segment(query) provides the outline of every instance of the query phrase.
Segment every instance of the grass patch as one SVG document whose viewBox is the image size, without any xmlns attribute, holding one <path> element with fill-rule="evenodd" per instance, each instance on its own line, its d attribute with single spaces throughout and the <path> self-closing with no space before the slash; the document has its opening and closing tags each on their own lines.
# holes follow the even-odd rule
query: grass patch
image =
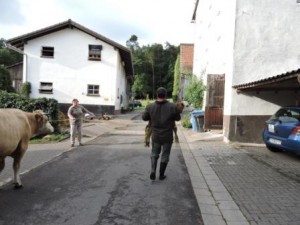
<svg viewBox="0 0 300 225">
<path fill-rule="evenodd" d="M 67 134 L 50 134 L 52 135 L 47 135 L 41 138 L 42 137 L 36 137 L 31 139 L 29 143 L 32 144 L 43 144 L 47 143 L 58 142 L 70 136 Z"/>
</svg>

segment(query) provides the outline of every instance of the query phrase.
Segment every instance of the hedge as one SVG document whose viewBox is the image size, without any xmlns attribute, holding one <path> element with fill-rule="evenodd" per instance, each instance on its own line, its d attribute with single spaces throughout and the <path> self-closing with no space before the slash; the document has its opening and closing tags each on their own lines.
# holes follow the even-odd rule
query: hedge
<svg viewBox="0 0 300 225">
<path fill-rule="evenodd" d="M 15 108 L 20 109 L 26 112 L 32 112 L 35 110 L 42 110 L 48 117 L 51 124 L 54 128 L 54 131 L 57 132 L 59 131 L 58 121 L 59 113 L 58 104 L 57 100 L 53 99 L 43 98 L 31 99 L 27 98 L 15 93 L 9 93 L 5 91 L 0 91 L 0 108 Z"/>
</svg>

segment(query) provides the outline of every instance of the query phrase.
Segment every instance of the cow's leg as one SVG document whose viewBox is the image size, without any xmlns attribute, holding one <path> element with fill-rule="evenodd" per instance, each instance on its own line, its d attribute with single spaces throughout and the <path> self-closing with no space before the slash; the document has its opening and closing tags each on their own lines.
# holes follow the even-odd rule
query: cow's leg
<svg viewBox="0 0 300 225">
<path fill-rule="evenodd" d="M 173 129 L 175 136 L 175 143 L 179 143 L 179 139 L 177 133 L 177 126 L 175 125 Z"/>
<path fill-rule="evenodd" d="M 15 188 L 19 188 L 23 186 L 22 185 L 19 174 L 20 164 L 21 158 L 19 157 L 15 157 L 14 160 L 13 164 L 14 174 L 14 182 Z"/>
<path fill-rule="evenodd" d="M 0 157 L 0 173 L 1 173 L 5 166 L 5 158 L 4 157 Z"/>
<path fill-rule="evenodd" d="M 145 140 L 144 138 L 145 147 L 149 147 L 151 135 L 152 131 L 150 125 L 148 124 L 145 128 Z"/>
<path fill-rule="evenodd" d="M 12 156 L 14 160 L 13 164 L 14 176 L 14 184 L 16 189 L 19 188 L 23 187 L 23 185 L 22 185 L 19 173 L 21 161 L 24 155 L 24 154 L 28 147 L 28 143 L 25 142 L 25 143 L 20 142 L 20 143 L 16 151 Z"/>
</svg>

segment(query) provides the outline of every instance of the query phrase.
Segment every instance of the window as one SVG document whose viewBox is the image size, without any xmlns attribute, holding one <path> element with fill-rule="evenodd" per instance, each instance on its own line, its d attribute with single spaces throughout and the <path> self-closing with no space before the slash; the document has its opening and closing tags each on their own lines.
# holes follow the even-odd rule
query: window
<svg viewBox="0 0 300 225">
<path fill-rule="evenodd" d="M 40 86 L 39 93 L 52 94 L 53 92 L 53 84 L 49 82 L 40 82 Z"/>
<path fill-rule="evenodd" d="M 99 85 L 88 85 L 88 93 L 87 91 L 88 95 L 99 95 Z"/>
<path fill-rule="evenodd" d="M 52 58 L 54 57 L 54 47 L 49 47 L 43 46 L 45 47 L 42 47 L 41 57 L 45 57 Z"/>
<path fill-rule="evenodd" d="M 102 45 L 89 45 L 89 60 L 94 60 L 101 61 L 101 55 Z"/>
</svg>

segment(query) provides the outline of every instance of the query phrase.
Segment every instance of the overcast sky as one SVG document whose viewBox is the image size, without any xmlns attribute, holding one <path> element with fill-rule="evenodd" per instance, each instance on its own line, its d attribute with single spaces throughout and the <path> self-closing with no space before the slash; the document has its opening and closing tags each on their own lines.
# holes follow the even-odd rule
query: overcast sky
<svg viewBox="0 0 300 225">
<path fill-rule="evenodd" d="M 195 0 L 0 0 L 0 38 L 8 39 L 59 23 L 71 19 L 80 24 L 102 35 L 125 46 L 127 40 L 134 34 L 138 37 L 138 41 L 141 45 L 145 45 L 157 43 L 163 44 L 168 41 L 170 44 L 177 45 L 181 43 L 193 43 L 194 25 L 191 21 L 195 4 Z"/>
</svg>

